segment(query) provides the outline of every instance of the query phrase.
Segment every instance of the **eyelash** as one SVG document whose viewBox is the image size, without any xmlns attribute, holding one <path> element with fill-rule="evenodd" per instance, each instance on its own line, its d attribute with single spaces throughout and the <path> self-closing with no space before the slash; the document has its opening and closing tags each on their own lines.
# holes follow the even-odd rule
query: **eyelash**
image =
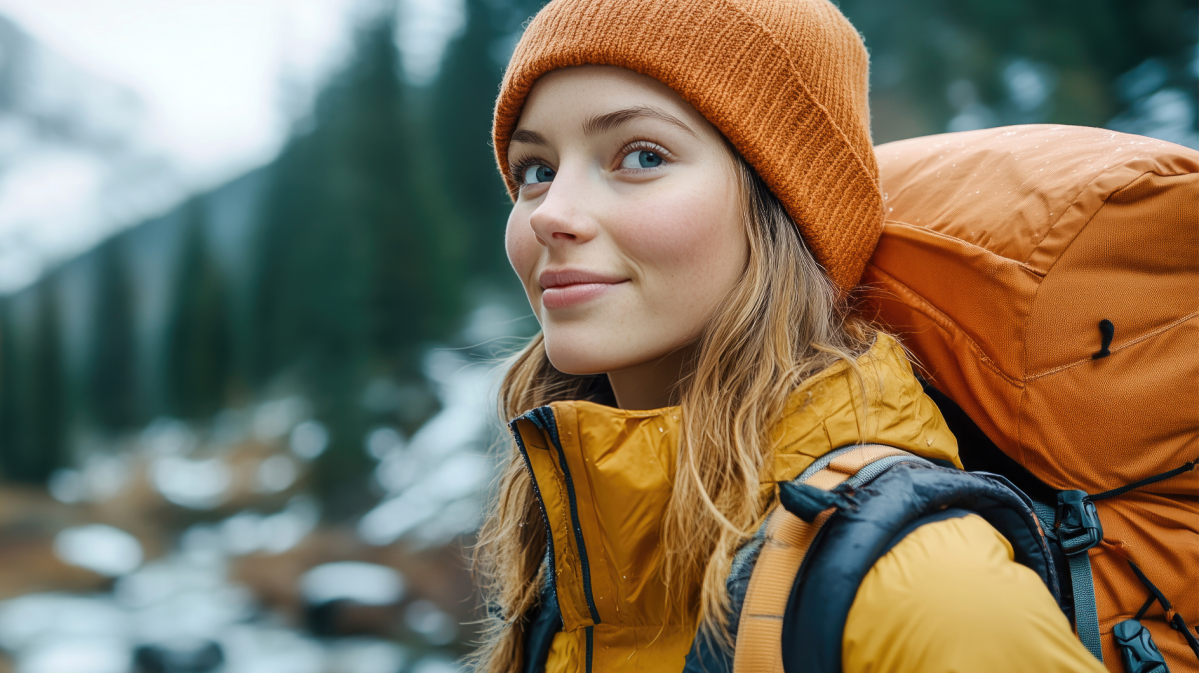
<svg viewBox="0 0 1199 673">
<path fill-rule="evenodd" d="M 658 144 L 647 140 L 635 140 L 625 144 L 620 155 L 620 161 L 623 162 L 624 158 L 637 151 L 651 151 L 658 155 L 663 159 L 663 163 L 669 163 L 673 156 L 665 148 Z M 653 170 L 644 168 L 634 170 Z"/>
<path fill-rule="evenodd" d="M 510 174 L 512 181 L 521 186 L 525 186 L 524 175 L 528 169 L 536 165 L 546 164 L 543 160 L 535 157 L 527 157 L 520 160 L 510 167 Z"/>
<path fill-rule="evenodd" d="M 652 151 L 662 157 L 665 163 L 669 163 L 673 155 L 661 145 L 648 140 L 630 140 L 623 145 L 619 157 L 619 161 L 623 161 L 625 157 L 634 152 L 643 150 Z M 530 156 L 519 160 L 510 167 L 510 176 L 515 183 L 521 186 L 525 185 L 524 176 L 529 168 L 538 165 L 547 165 L 545 161 L 535 156 Z M 638 170 L 653 170 L 651 169 L 634 169 Z"/>
</svg>

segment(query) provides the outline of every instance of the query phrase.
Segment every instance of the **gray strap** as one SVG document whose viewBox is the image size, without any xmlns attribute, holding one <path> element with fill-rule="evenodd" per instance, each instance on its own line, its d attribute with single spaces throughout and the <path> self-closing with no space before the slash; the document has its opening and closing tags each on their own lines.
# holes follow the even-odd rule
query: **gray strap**
<svg viewBox="0 0 1199 673">
<path fill-rule="evenodd" d="M 868 483 L 898 463 L 904 462 L 920 464 L 932 467 L 932 463 L 917 456 L 905 452 L 903 455 L 886 456 L 863 467 L 852 477 L 846 481 L 853 487 L 857 488 Z"/>
<path fill-rule="evenodd" d="M 1076 629 L 1080 640 L 1089 651 L 1102 663 L 1103 661 L 1097 610 L 1091 566 L 1088 552 L 1067 556 L 1073 588 Z"/>
<path fill-rule="evenodd" d="M 868 482 L 898 462 L 915 462 L 932 466 L 931 462 L 907 452 L 902 455 L 885 457 L 863 467 L 849 482 L 856 487 Z M 890 446 L 874 444 L 861 444 L 842 447 L 821 456 L 794 480 L 804 484 L 814 475 L 827 467 L 834 460 L 843 454 L 869 446 L 885 446 L 885 448 L 895 448 Z"/>
<path fill-rule="evenodd" d="M 826 468 L 834 459 L 847 452 L 860 448 L 861 445 L 851 445 L 836 449 L 825 454 L 817 459 L 795 479 L 803 484 L 816 473 Z"/>
<path fill-rule="evenodd" d="M 1032 501 L 1032 507 L 1047 537 L 1056 540 L 1056 534 L 1054 530 L 1054 525 L 1056 518 L 1056 512 L 1054 508 L 1037 501 Z"/>
<path fill-rule="evenodd" d="M 1085 647 L 1102 663 L 1103 660 L 1092 572 L 1088 553 L 1084 552 L 1067 557 L 1073 589 L 1075 620 L 1078 637 Z M 1057 537 L 1054 528 L 1056 517 L 1056 509 L 1048 505 L 1034 501 L 1033 508 L 1047 536 L 1056 541 Z"/>
</svg>

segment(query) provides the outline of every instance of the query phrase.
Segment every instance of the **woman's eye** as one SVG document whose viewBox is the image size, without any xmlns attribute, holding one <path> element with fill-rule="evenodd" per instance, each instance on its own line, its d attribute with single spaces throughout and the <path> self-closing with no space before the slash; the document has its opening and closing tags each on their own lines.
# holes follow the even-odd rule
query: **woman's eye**
<svg viewBox="0 0 1199 673">
<path fill-rule="evenodd" d="M 527 167 L 524 172 L 523 178 L 525 184 L 534 184 L 552 181 L 556 172 L 552 169 L 544 165 L 538 164 Z"/>
<path fill-rule="evenodd" d="M 652 168 L 658 167 L 663 163 L 663 159 L 660 154 L 651 150 L 639 150 L 630 153 L 624 157 L 621 164 L 621 168 L 637 169 Z"/>
</svg>

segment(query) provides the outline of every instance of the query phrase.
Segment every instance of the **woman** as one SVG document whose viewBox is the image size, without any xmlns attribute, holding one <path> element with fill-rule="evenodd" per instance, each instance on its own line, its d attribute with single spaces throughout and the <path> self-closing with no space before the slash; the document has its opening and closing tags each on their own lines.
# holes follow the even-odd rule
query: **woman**
<svg viewBox="0 0 1199 673">
<path fill-rule="evenodd" d="M 507 252 L 543 330 L 512 363 L 501 390 L 501 410 L 512 419 L 515 442 L 479 547 L 494 627 L 477 658 L 486 671 L 680 670 L 699 632 L 729 647 L 727 579 L 735 552 L 778 501 L 776 484 L 793 479 L 822 455 L 844 446 L 875 442 L 958 465 L 955 442 L 896 341 L 853 314 L 852 292 L 880 234 L 884 207 L 869 132 L 866 50 L 855 30 L 828 0 L 554 0 L 530 23 L 509 65 L 495 114 L 495 150 L 515 202 L 507 228 Z M 1077 640 L 1039 576 L 1013 561 L 1011 545 L 982 519 L 972 516 L 923 525 L 878 561 L 860 587 L 843 633 L 844 671 L 1102 671 Z"/>
</svg>

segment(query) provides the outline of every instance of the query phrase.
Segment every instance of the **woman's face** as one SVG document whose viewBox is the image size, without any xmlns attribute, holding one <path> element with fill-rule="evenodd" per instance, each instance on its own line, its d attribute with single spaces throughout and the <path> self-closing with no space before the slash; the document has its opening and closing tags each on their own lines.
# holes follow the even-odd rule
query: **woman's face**
<svg viewBox="0 0 1199 673">
<path fill-rule="evenodd" d="M 695 341 L 708 318 L 738 280 L 747 262 L 748 250 L 734 160 L 716 129 L 672 90 L 652 78 L 613 66 L 586 66 L 555 70 L 540 78 L 529 95 L 509 148 L 510 169 L 521 188 L 507 224 L 506 251 L 541 325 L 549 359 L 557 369 L 570 374 L 614 373 L 654 363 Z"/>
</svg>

